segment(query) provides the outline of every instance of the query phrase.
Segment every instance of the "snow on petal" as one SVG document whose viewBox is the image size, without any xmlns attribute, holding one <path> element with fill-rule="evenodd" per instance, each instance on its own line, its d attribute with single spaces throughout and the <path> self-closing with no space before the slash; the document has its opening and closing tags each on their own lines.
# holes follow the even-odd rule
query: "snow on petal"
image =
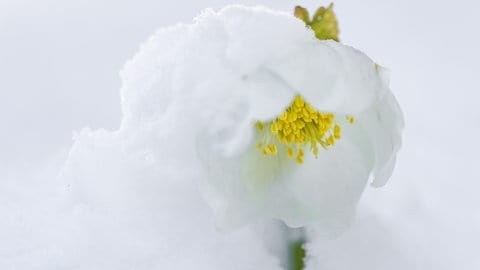
<svg viewBox="0 0 480 270">
<path fill-rule="evenodd" d="M 217 12 L 208 10 L 195 19 L 194 23 L 161 30 L 148 41 L 123 72 L 124 85 L 123 90 L 125 119 L 152 120 L 152 125 L 163 124 L 172 136 L 182 136 L 182 144 L 172 147 L 172 162 L 200 167 L 199 173 L 195 176 L 220 228 L 237 227 L 256 219 L 277 218 L 294 227 L 320 222 L 329 223 L 344 222 L 352 214 L 370 176 L 374 176 L 376 184 L 387 180 L 395 163 L 395 156 L 400 144 L 400 134 L 402 127 L 401 113 L 388 86 L 384 70 L 360 51 L 333 41 L 320 41 L 304 23 L 291 15 L 266 9 L 231 6 Z M 311 105 L 307 113 L 325 113 L 325 121 L 316 123 L 318 127 L 327 125 L 320 134 L 306 130 L 307 142 L 298 146 L 288 138 L 285 143 L 273 143 L 283 138 L 269 135 L 270 124 L 281 115 L 297 97 Z M 258 133 L 254 125 L 257 121 L 266 125 L 264 133 Z M 314 120 L 307 117 L 295 122 L 296 114 L 292 113 L 292 125 Z M 316 136 L 315 147 L 307 141 Z M 144 71 L 150 72 L 145 76 L 136 76 Z M 287 156 L 296 155 L 297 163 Z M 128 121 L 124 121 L 122 128 L 128 128 Z M 263 154 L 256 148 L 265 149 Z"/>
</svg>

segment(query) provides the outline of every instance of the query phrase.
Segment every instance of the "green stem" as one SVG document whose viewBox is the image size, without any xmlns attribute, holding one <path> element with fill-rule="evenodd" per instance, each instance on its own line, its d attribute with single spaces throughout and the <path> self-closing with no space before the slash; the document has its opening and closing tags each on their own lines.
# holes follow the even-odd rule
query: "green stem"
<svg viewBox="0 0 480 270">
<path fill-rule="evenodd" d="M 300 238 L 290 243 L 288 251 L 289 255 L 289 263 L 290 261 L 289 268 L 291 270 L 303 270 L 304 268 L 304 260 L 306 252 L 305 251 L 303 245 L 305 244 L 305 240 L 304 238 Z"/>
</svg>

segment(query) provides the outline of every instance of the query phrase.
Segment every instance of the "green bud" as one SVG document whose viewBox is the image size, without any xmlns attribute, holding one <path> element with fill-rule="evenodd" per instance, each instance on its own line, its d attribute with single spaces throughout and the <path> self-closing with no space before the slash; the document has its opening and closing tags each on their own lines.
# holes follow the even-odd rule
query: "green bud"
<svg viewBox="0 0 480 270">
<path fill-rule="evenodd" d="M 296 6 L 294 12 L 294 16 L 305 22 L 308 26 L 309 23 L 310 25 L 309 14 L 308 10 L 300 6 Z"/>
<path fill-rule="evenodd" d="M 339 35 L 338 23 L 335 14 L 333 10 L 333 4 L 330 4 L 327 8 L 321 7 L 317 10 L 313 17 L 313 19 L 310 25 L 315 34 L 317 38 L 323 40 L 332 39 L 339 42 L 338 34 Z"/>
<path fill-rule="evenodd" d="M 298 18 L 305 22 L 305 24 L 311 27 L 315 34 L 318 39 L 325 40 L 331 39 L 339 42 L 339 34 L 338 23 L 334 12 L 333 11 L 333 3 L 326 8 L 322 7 L 318 8 L 310 22 L 308 11 L 304 8 L 300 6 L 295 7 L 294 15 Z"/>
</svg>

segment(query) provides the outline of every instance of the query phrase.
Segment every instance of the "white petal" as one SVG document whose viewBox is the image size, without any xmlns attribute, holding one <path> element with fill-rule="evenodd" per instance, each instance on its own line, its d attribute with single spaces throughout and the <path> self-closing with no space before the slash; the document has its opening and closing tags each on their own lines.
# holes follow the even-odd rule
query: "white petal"
<svg viewBox="0 0 480 270">
<path fill-rule="evenodd" d="M 342 138 L 332 147 L 327 150 L 321 149 L 317 159 L 312 154 L 307 152 L 303 165 L 294 164 L 297 168 L 294 174 L 284 181 L 280 180 L 278 190 L 270 194 L 272 203 L 268 212 L 272 212 L 292 227 L 299 227 L 314 223 L 337 223 L 343 220 L 345 216 L 349 217 L 354 211 L 358 201 L 366 185 L 373 163 L 373 151 L 366 146 L 366 136 L 353 127 L 343 127 L 342 132 Z"/>
<path fill-rule="evenodd" d="M 373 179 L 372 186 L 379 187 L 385 185 L 385 184 L 391 175 L 396 161 L 396 155 L 401 145 L 401 134 L 404 125 L 402 112 L 394 96 L 389 91 L 380 102 L 361 115 L 358 120 L 364 122 L 366 130 L 375 150 L 375 167 L 373 171 Z"/>
<path fill-rule="evenodd" d="M 284 79 L 291 87 L 297 91 L 311 104 L 317 109 L 322 111 L 352 114 L 363 111 L 369 107 L 381 97 L 387 89 L 377 72 L 375 63 L 360 51 L 333 41 L 312 40 L 302 43 L 298 50 L 275 60 L 269 67 L 274 72 Z"/>
<path fill-rule="evenodd" d="M 285 222 L 292 227 L 298 227 L 313 223 L 336 224 L 345 222 L 351 216 L 367 182 L 374 163 L 374 152 L 366 132 L 360 126 L 356 126 L 345 123 L 342 133 L 342 139 L 333 147 L 328 150 L 320 150 L 317 160 L 310 152 L 306 153 L 304 164 L 301 165 L 281 154 L 264 157 L 252 144 L 242 156 L 226 157 L 207 148 L 200 149 L 204 164 L 209 168 L 202 187 L 207 200 L 214 211 L 219 227 L 228 229 L 242 225 L 250 220 L 262 217 L 277 218 Z"/>
</svg>

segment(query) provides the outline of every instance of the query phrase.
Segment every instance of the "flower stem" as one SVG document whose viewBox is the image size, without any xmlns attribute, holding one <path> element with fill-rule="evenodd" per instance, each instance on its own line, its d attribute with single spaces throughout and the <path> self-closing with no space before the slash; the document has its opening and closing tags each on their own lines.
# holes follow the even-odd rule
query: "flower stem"
<svg viewBox="0 0 480 270">
<path fill-rule="evenodd" d="M 303 247 L 305 243 L 305 239 L 304 238 L 300 238 L 295 241 L 291 242 L 289 246 L 289 254 L 290 260 L 289 258 L 290 263 L 289 268 L 291 270 L 302 270 L 304 269 L 304 265 L 305 251 Z"/>
<path fill-rule="evenodd" d="M 304 244 L 306 243 L 306 234 L 304 228 L 290 228 L 286 226 L 283 228 L 285 229 L 287 244 L 287 252 L 288 262 L 286 266 L 287 270 L 303 270 L 305 266 L 304 260 L 305 258 L 306 252 L 304 248 Z"/>
</svg>

